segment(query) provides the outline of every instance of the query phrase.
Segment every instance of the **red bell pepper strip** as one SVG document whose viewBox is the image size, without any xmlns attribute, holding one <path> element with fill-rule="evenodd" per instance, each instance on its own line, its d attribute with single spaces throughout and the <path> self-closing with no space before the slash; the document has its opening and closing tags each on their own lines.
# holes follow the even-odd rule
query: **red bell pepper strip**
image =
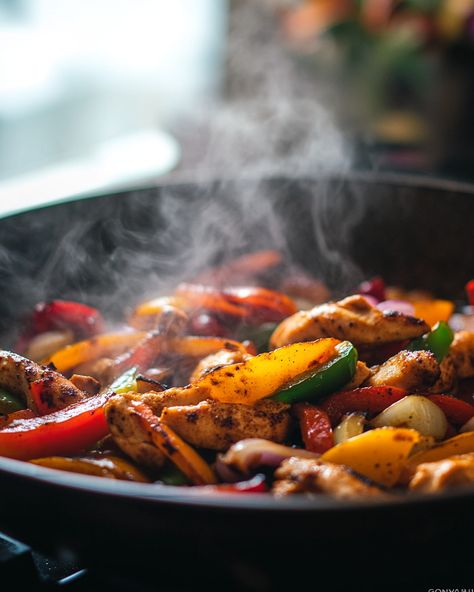
<svg viewBox="0 0 474 592">
<path fill-rule="evenodd" d="M 306 449 L 312 452 L 320 453 L 324 453 L 334 445 L 333 433 L 330 420 L 328 414 L 319 407 L 305 403 L 293 405 L 293 409 L 299 421 L 302 438 Z"/>
<path fill-rule="evenodd" d="M 354 388 L 354 390 L 336 393 L 330 396 L 323 401 L 319 403 L 320 408 L 328 414 L 331 421 L 332 425 L 337 425 L 345 413 L 357 411 L 366 412 L 372 415 L 376 415 L 392 404 L 409 394 L 404 390 L 399 388 L 387 386 L 369 387 Z"/>
<path fill-rule="evenodd" d="M 110 374 L 114 378 L 122 374 L 131 368 L 135 368 L 137 372 L 144 372 L 150 368 L 155 359 L 160 354 L 160 347 L 163 341 L 163 335 L 157 331 L 151 331 L 133 348 L 117 357 L 114 361 L 113 367 Z"/>
<path fill-rule="evenodd" d="M 235 483 L 227 483 L 216 485 L 203 486 L 198 489 L 208 492 L 218 492 L 235 494 L 252 493 L 265 493 L 269 491 L 269 489 L 267 485 L 263 474 L 257 474 L 252 479 Z"/>
<path fill-rule="evenodd" d="M 43 302 L 36 305 L 31 322 L 33 331 L 36 334 L 56 329 L 69 329 L 73 330 L 76 336 L 87 337 L 104 331 L 104 322 L 102 316 L 98 310 L 94 308 L 78 302 L 58 300 L 54 300 L 49 302 Z"/>
<path fill-rule="evenodd" d="M 380 302 L 384 301 L 386 298 L 386 289 L 384 280 L 378 276 L 366 281 L 361 283 L 358 289 L 359 294 L 371 296 Z"/>
<path fill-rule="evenodd" d="M 45 415 L 52 412 L 51 406 L 48 401 L 48 398 L 44 396 L 44 392 L 48 392 L 48 381 L 44 379 L 35 381 L 30 384 L 30 390 L 32 398 L 34 402 L 34 407 L 39 415 Z"/>
<path fill-rule="evenodd" d="M 105 417 L 103 407 L 113 393 L 109 391 L 50 414 L 29 419 L 19 419 L 10 423 L 0 431 L 0 456 L 4 456 L 24 460 L 55 455 L 71 455 L 79 453 L 107 435 L 109 431 Z"/>
<path fill-rule="evenodd" d="M 20 335 L 15 346 L 15 351 L 22 352 L 26 351 L 30 341 L 35 336 L 41 333 L 53 330 L 72 330 L 76 339 L 82 339 L 104 332 L 105 324 L 101 313 L 95 308 L 74 301 L 54 300 L 49 302 L 42 302 L 37 304 L 29 321 L 26 330 Z"/>
<path fill-rule="evenodd" d="M 470 306 L 474 306 L 474 278 L 467 283 L 465 287 L 468 299 L 468 302 Z"/>
<path fill-rule="evenodd" d="M 239 319 L 248 324 L 261 324 L 267 322 L 279 322 L 297 311 L 296 305 L 289 297 L 279 292 L 259 287 L 241 287 L 222 290 L 196 284 L 183 283 L 178 286 L 175 295 L 184 302 L 184 307 L 188 310 L 198 310 L 227 315 Z"/>
<path fill-rule="evenodd" d="M 427 395 L 430 400 L 440 407 L 445 414 L 448 420 L 454 424 L 459 425 L 463 425 L 474 416 L 474 405 L 452 396 L 440 394 Z"/>
</svg>

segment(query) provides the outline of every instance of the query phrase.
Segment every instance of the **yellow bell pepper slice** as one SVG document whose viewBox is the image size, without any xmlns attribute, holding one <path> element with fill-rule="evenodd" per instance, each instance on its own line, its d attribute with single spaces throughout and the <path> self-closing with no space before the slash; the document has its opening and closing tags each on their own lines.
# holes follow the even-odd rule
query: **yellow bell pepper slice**
<svg viewBox="0 0 474 592">
<path fill-rule="evenodd" d="M 209 397 L 223 402 L 244 404 L 251 405 L 261 399 L 272 395 L 298 376 L 327 362 L 337 354 L 336 346 L 341 341 L 331 338 L 314 341 L 293 344 L 276 349 L 268 353 L 259 354 L 243 362 L 222 367 L 207 374 L 194 385 L 200 388 L 208 389 Z"/>
<path fill-rule="evenodd" d="M 321 459 L 332 463 L 345 465 L 376 482 L 386 486 L 392 486 L 398 481 L 406 460 L 415 444 L 420 440 L 420 434 L 415 430 L 404 428 L 382 427 L 364 433 L 349 439 L 333 447 L 323 454 Z"/>
<path fill-rule="evenodd" d="M 203 358 L 209 355 L 224 349 L 235 351 L 240 351 L 244 354 L 251 354 L 251 351 L 241 342 L 235 340 L 218 337 L 196 336 L 185 336 L 170 338 L 164 344 L 166 351 L 182 356 L 189 357 Z"/>
<path fill-rule="evenodd" d="M 439 461 L 454 455 L 464 454 L 474 452 L 474 432 L 466 432 L 453 437 L 438 444 L 426 450 L 422 450 L 409 458 L 409 467 L 413 468 L 422 463 L 429 462 Z"/>
<path fill-rule="evenodd" d="M 149 483 L 150 479 L 136 467 L 128 461 L 114 455 L 105 455 L 75 458 L 54 456 L 31 460 L 30 462 L 37 465 L 63 471 L 73 472 L 101 477 L 140 482 Z"/>
<path fill-rule="evenodd" d="M 145 336 L 147 332 L 139 331 L 103 334 L 64 347 L 42 362 L 44 364 L 53 363 L 59 372 L 66 372 L 81 364 L 104 357 L 113 357 L 136 346 Z M 202 358 L 223 349 L 238 350 L 245 354 L 250 352 L 243 343 L 234 340 L 216 337 L 186 336 L 182 337 L 168 338 L 164 341 L 163 347 L 168 352 L 184 356 Z"/>
<path fill-rule="evenodd" d="M 81 364 L 96 359 L 118 355 L 120 353 L 135 346 L 147 333 L 142 332 L 124 332 L 120 333 L 111 333 L 99 335 L 67 346 L 55 353 L 47 359 L 43 361 L 43 365 L 52 363 L 59 372 L 65 372 Z"/>
<path fill-rule="evenodd" d="M 419 300 L 413 302 L 414 310 L 414 316 L 422 319 L 431 326 L 435 325 L 438 321 L 448 321 L 454 312 L 454 303 L 447 300 L 439 300 Z"/>
</svg>

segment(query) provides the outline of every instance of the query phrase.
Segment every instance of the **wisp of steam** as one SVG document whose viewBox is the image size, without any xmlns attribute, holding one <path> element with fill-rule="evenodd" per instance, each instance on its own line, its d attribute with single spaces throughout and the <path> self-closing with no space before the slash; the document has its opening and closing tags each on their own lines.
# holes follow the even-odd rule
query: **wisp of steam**
<svg viewBox="0 0 474 592">
<path fill-rule="evenodd" d="M 270 177 L 279 177 L 281 189 L 286 182 L 308 180 L 308 191 L 313 191 L 312 180 L 333 174 L 342 177 L 351 165 L 344 134 L 337 128 L 329 109 L 316 100 L 312 83 L 279 42 L 276 26 L 264 3 L 243 3 L 231 18 L 227 66 L 230 82 L 221 101 L 201 105 L 182 122 L 188 137 L 197 137 L 198 150 L 191 167 L 183 165 L 180 175 L 201 187 L 198 198 L 188 207 L 185 200 L 177 198 L 173 182 L 161 191 L 159 199 L 147 204 L 145 211 L 139 194 L 127 202 L 140 213 L 138 217 L 148 227 L 159 220 L 159 226 L 150 243 L 150 231 L 144 232 L 131 220 L 138 216 L 111 216 L 105 224 L 106 233 L 114 248 L 108 248 L 106 262 L 83 245 L 91 235 L 100 242 L 100 208 L 91 200 L 87 215 L 75 220 L 72 214 L 64 228 L 51 229 L 59 242 L 54 252 L 38 266 L 33 249 L 0 252 L 0 272 L 13 266 L 25 271 L 15 274 L 15 284 L 8 287 L 6 318 L 42 299 L 65 295 L 101 306 L 105 312 L 134 303 L 148 296 L 166 293 L 180 281 L 194 277 L 200 269 L 236 254 L 263 248 L 276 249 L 291 261 L 291 250 L 282 227 L 286 223 L 276 211 L 273 187 L 265 181 Z M 330 239 L 337 232 L 343 246 L 343 238 L 358 221 L 356 196 L 349 215 L 342 215 L 337 228 L 333 227 L 333 216 L 327 214 L 329 204 L 336 204 L 338 197 L 333 184 L 331 191 L 320 188 L 312 201 L 311 217 L 312 233 L 321 258 L 329 262 L 334 284 L 340 277 L 356 274 L 345 249 L 336 249 Z M 219 194 L 226 194 L 232 199 L 220 200 L 216 193 L 216 185 L 207 183 L 211 179 L 218 179 Z M 109 289 L 105 289 L 106 281 L 87 280 L 88 276 L 109 278 Z M 72 282 L 74 294 L 69 287 L 71 278 L 82 280 Z M 238 192 L 235 184 L 242 180 Z"/>
</svg>

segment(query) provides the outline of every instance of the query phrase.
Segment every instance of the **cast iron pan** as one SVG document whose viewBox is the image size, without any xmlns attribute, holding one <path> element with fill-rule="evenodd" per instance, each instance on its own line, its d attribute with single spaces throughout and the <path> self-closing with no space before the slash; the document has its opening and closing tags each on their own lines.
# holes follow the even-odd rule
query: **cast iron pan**
<svg viewBox="0 0 474 592">
<path fill-rule="evenodd" d="M 98 306 L 111 318 L 119 318 L 126 306 L 191 275 L 203 267 L 239 253 L 260 248 L 283 248 L 293 260 L 324 279 L 336 292 L 348 290 L 363 278 L 379 272 L 392 284 L 435 290 L 439 296 L 461 297 L 464 284 L 474 273 L 473 231 L 474 187 L 450 182 L 386 176 L 355 175 L 344 179 L 298 180 L 280 179 L 171 184 L 64 203 L 0 219 L 0 331 L 7 347 L 19 319 L 38 301 L 50 297 L 77 298 Z M 326 497 L 275 500 L 268 496 L 210 496 L 179 489 L 166 489 L 58 472 L 0 457 L 0 529 L 51 553 L 73 553 L 81 562 L 152 576 L 155 582 L 181 589 L 200 584 L 217 585 L 223 573 L 233 574 L 236 589 L 271 589 L 296 585 L 308 576 L 316 588 L 323 582 L 332 589 L 366 589 L 372 586 L 390 589 L 472 585 L 470 553 L 474 514 L 474 492 L 469 490 L 436 496 L 406 498 L 387 503 L 342 503 Z"/>
</svg>

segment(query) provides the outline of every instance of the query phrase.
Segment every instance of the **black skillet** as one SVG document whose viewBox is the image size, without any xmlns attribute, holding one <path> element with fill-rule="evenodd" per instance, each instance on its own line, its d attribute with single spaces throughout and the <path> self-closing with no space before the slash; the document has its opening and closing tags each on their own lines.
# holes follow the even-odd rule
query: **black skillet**
<svg viewBox="0 0 474 592">
<path fill-rule="evenodd" d="M 363 278 L 379 273 L 391 284 L 434 290 L 439 296 L 461 297 L 465 282 L 474 275 L 474 186 L 444 181 L 388 176 L 353 175 L 343 179 L 300 180 L 280 179 L 171 184 L 62 203 L 0 219 L 0 329 L 7 347 L 19 319 L 38 301 L 50 297 L 76 298 L 97 306 L 110 318 L 118 318 L 127 305 L 196 273 L 199 268 L 242 252 L 260 248 L 284 248 L 294 261 L 323 278 L 337 292 L 343 293 Z M 472 586 L 470 557 L 474 522 L 474 492 L 464 491 L 430 497 L 400 498 L 388 503 L 343 503 L 324 497 L 276 500 L 268 496 L 217 496 L 58 472 L 0 457 L 0 529 L 51 553 L 71 553 L 83 563 L 148 575 L 154 583 L 186 589 L 199 589 L 199 583 L 217 587 L 223 572 L 235 575 L 236 589 L 297 588 L 306 577 L 314 589 L 419 589 Z"/>
</svg>

